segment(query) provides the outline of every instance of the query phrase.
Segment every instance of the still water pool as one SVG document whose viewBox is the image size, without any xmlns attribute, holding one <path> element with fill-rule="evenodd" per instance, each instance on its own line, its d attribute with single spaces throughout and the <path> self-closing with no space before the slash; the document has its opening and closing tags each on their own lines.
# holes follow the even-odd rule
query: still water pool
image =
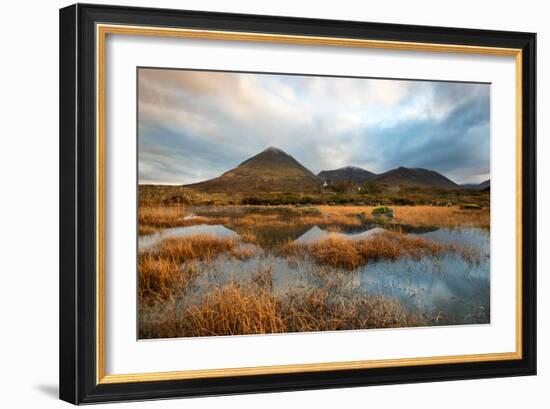
<svg viewBox="0 0 550 409">
<path fill-rule="evenodd" d="M 437 228 L 417 230 L 411 228 L 408 234 L 444 243 L 453 243 L 476 248 L 480 254 L 479 263 L 464 258 L 458 253 L 445 253 L 439 256 L 416 259 L 406 257 L 393 261 L 383 261 L 373 262 L 350 271 L 331 267 L 329 277 L 333 276 L 338 285 L 361 290 L 368 295 L 380 295 L 397 298 L 409 310 L 423 316 L 432 325 L 478 324 L 490 322 L 490 236 L 488 230 L 469 228 Z M 376 234 L 384 232 L 387 226 L 380 225 L 358 226 L 341 226 L 330 232 L 321 225 L 293 225 L 274 228 L 253 228 L 254 234 L 260 238 L 257 245 L 241 244 L 253 248 L 252 256 L 244 259 L 220 255 L 210 262 L 201 264 L 201 277 L 190 291 L 199 293 L 203 287 L 225 283 L 231 280 L 246 281 L 259 271 L 269 271 L 272 282 L 272 291 L 280 295 L 304 288 L 327 286 L 326 274 L 322 280 L 317 272 L 325 267 L 319 266 L 309 258 L 299 260 L 282 256 L 274 250 L 278 243 L 294 241 L 298 244 L 312 244 L 333 234 L 351 240 L 376 239 Z M 214 235 L 218 237 L 238 239 L 243 232 L 226 226 L 201 224 L 185 227 L 168 228 L 153 234 L 139 237 L 138 248 L 140 252 L 149 251 L 164 239 L 205 234 Z"/>
</svg>

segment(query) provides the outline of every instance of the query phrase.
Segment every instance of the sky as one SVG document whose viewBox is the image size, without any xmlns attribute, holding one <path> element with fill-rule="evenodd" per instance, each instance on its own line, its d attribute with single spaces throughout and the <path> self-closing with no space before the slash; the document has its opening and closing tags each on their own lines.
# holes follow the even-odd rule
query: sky
<svg viewBox="0 0 550 409">
<path fill-rule="evenodd" d="M 377 174 L 400 166 L 424 168 L 439 172 L 457 183 L 478 183 L 490 178 L 490 84 L 483 84 L 291 75 L 242 73 L 140 68 L 138 72 L 138 171 L 140 184 L 189 184 L 216 177 L 270 146 L 284 150 L 314 173 L 346 166 L 358 166 Z"/>
</svg>

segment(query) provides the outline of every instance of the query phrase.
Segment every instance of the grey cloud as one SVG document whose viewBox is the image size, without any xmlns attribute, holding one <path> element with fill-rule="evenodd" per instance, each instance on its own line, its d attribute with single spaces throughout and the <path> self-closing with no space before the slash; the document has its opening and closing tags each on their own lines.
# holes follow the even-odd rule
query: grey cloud
<svg viewBox="0 0 550 409">
<path fill-rule="evenodd" d="M 467 85 L 445 87 L 439 84 L 433 89 L 439 103 L 452 101 L 455 105 L 442 120 L 408 120 L 396 123 L 393 127 L 370 130 L 371 136 L 362 147 L 365 151 L 375 148 L 374 152 L 364 155 L 359 151 L 355 157 L 358 161 L 365 157 L 374 162 L 379 171 L 399 166 L 422 167 L 438 171 L 461 183 L 489 178 L 490 160 L 489 87 L 472 92 Z"/>
<path fill-rule="evenodd" d="M 199 72 L 164 70 L 141 70 L 139 76 L 139 183 L 191 183 L 217 176 L 267 147 L 273 145 L 280 147 L 315 172 L 328 168 L 349 165 L 363 166 L 370 170 L 381 172 L 396 166 L 425 167 L 439 171 L 459 182 L 468 182 L 487 177 L 489 169 L 489 85 L 483 85 L 409 81 L 343 80 L 335 78 Z"/>
</svg>

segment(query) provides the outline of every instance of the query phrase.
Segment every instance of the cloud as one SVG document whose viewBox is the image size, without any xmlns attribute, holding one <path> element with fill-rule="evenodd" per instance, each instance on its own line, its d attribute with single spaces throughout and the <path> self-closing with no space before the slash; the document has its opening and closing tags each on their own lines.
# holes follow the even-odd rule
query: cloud
<svg viewBox="0 0 550 409">
<path fill-rule="evenodd" d="M 489 177 L 489 144 L 490 86 L 485 84 L 472 84 L 414 81 L 259 74 L 153 69 L 139 69 L 139 183 L 187 184 L 215 177 L 269 146 L 276 146 L 286 151 L 314 172 L 350 165 L 362 166 L 377 173 L 397 166 L 424 167 L 438 171 L 460 183 L 480 181 Z"/>
</svg>

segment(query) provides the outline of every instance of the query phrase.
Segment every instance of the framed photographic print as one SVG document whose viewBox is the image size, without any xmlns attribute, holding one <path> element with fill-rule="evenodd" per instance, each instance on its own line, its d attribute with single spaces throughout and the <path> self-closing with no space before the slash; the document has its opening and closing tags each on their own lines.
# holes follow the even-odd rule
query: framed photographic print
<svg viewBox="0 0 550 409">
<path fill-rule="evenodd" d="M 74 5 L 60 10 L 60 398 L 76 404 L 97 402 L 357 386 L 536 374 L 535 34 L 526 33 L 92 5 Z"/>
</svg>

